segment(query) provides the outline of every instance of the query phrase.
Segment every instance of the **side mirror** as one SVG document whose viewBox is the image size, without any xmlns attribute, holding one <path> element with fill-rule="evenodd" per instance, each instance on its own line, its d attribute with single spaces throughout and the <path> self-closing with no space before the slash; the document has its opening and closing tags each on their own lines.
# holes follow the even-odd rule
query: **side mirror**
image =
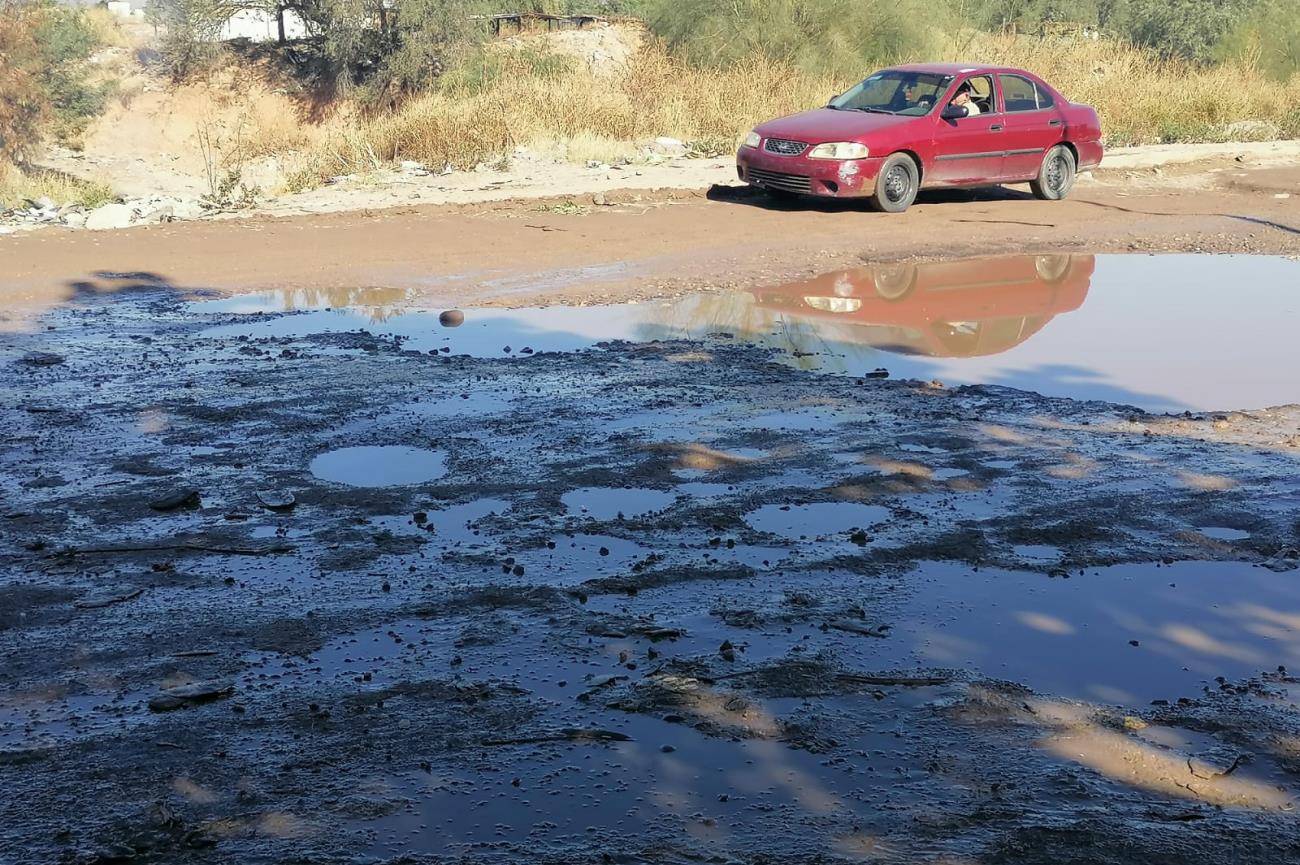
<svg viewBox="0 0 1300 865">
<path fill-rule="evenodd" d="M 966 117 L 967 113 L 964 108 L 954 105 L 950 103 L 943 108 L 941 112 L 941 118 L 947 120 L 955 120 L 961 118 Z"/>
</svg>

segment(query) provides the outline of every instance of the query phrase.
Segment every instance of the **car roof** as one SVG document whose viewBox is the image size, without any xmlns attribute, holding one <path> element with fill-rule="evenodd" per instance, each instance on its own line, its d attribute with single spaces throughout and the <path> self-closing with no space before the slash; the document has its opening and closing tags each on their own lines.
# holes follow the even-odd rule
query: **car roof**
<svg viewBox="0 0 1300 865">
<path fill-rule="evenodd" d="M 943 75 L 956 75 L 977 72 L 983 73 L 998 72 L 1005 72 L 1019 74 L 1025 74 L 1023 70 L 1009 67 L 988 65 L 972 63 L 918 63 L 914 64 L 906 64 L 890 67 L 891 69 L 910 72 L 942 74 Z"/>
</svg>

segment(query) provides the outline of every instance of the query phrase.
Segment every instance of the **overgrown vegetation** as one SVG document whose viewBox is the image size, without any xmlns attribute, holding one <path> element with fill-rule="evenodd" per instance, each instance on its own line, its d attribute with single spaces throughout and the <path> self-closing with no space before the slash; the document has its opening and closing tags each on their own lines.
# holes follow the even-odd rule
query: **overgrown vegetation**
<svg viewBox="0 0 1300 865">
<path fill-rule="evenodd" d="M 173 78 L 181 79 L 204 69 L 216 56 L 217 37 L 224 23 L 236 12 L 253 11 L 277 17 L 282 35 L 287 33 L 286 16 L 300 20 L 308 35 L 304 43 L 294 45 L 294 61 L 299 71 L 313 79 L 312 84 L 337 96 L 354 96 L 375 104 L 394 104 L 400 97 L 428 86 L 449 67 L 456 64 L 487 36 L 485 26 L 474 17 L 496 10 L 491 0 L 151 0 L 148 13 L 163 27 L 162 56 Z"/>
<path fill-rule="evenodd" d="M 619 152 L 619 143 L 670 135 L 714 153 L 719 139 L 733 143 L 755 122 L 823 103 L 830 94 L 844 90 L 857 76 L 811 71 L 760 57 L 741 58 L 719 68 L 699 68 L 652 42 L 620 74 L 600 79 L 579 64 L 558 73 L 537 74 L 528 55 L 502 54 L 498 73 L 486 79 L 445 80 L 443 85 L 381 116 L 344 118 L 324 128 L 302 165 L 294 185 L 307 186 L 335 175 L 375 169 L 388 160 L 414 159 L 436 167 L 473 168 L 521 145 L 545 150 L 553 141 L 582 142 L 583 153 Z M 953 39 L 931 56 L 938 59 L 1004 63 L 1035 70 L 1060 87 L 1070 98 L 1099 106 L 1110 145 L 1300 137 L 1300 75 L 1283 84 L 1270 82 L 1249 67 L 1235 64 L 1200 66 L 1184 61 L 1165 61 L 1148 51 L 1105 39 L 1024 36 L 1007 33 Z"/>
<path fill-rule="evenodd" d="M 51 0 L 0 0 L 0 160 L 24 161 L 45 134 L 71 141 L 103 109 L 112 88 L 110 83 L 93 83 L 86 63 L 102 39 L 103 22 L 92 22 L 82 10 L 55 5 Z"/>
<path fill-rule="evenodd" d="M 674 51 L 698 64 L 726 65 L 742 57 L 759 55 L 810 71 L 844 73 L 861 68 L 932 56 L 946 35 L 970 30 L 1044 36 L 1071 33 L 1112 39 L 1148 49 L 1161 57 L 1204 65 L 1217 61 L 1251 62 L 1259 58 L 1267 70 L 1281 79 L 1300 71 L 1300 0 L 643 0 L 647 23 Z"/>
<path fill-rule="evenodd" d="M 1279 81 L 1300 73 L 1300 0 L 1263 0 L 1233 25 L 1216 46 L 1216 57 L 1220 60 L 1247 62 L 1259 68 Z"/>
<path fill-rule="evenodd" d="M 514 0 L 511 11 L 639 15 L 651 34 L 626 66 L 596 74 L 581 58 L 546 52 L 535 39 L 508 46 L 491 40 L 483 16 L 503 9 L 495 0 L 154 0 L 150 11 L 162 26 L 163 53 L 172 74 L 183 79 L 227 51 L 216 38 L 224 19 L 239 8 L 302 17 L 308 38 L 240 48 L 240 64 L 276 69 L 298 81 L 304 120 L 287 115 L 240 134 L 233 164 L 273 154 L 293 169 L 290 187 L 299 188 L 407 158 L 435 167 L 507 166 L 516 146 L 573 159 L 634 157 L 636 142 L 667 134 L 680 139 L 696 154 L 723 154 L 756 121 L 820 104 L 874 68 L 902 61 L 928 59 L 999 63 L 1033 69 L 1071 97 L 1097 106 L 1110 144 L 1300 137 L 1300 0 L 589 0 Z M 0 19 L 0 45 L 6 53 L 0 86 L 16 96 L 0 105 L 0 151 L 53 125 L 60 109 L 81 117 L 94 110 L 94 97 L 76 89 L 78 64 L 88 49 L 75 12 L 55 11 L 50 0 L 0 0 L 0 8 L 18 12 Z M 223 194 L 215 174 L 211 194 L 232 201 L 249 198 L 232 178 Z M 74 58 L 61 69 L 72 78 L 60 83 L 50 57 Z M 42 31 L 35 20 L 58 23 L 58 33 Z M 232 156 L 221 146 L 219 163 L 225 171 Z"/>
<path fill-rule="evenodd" d="M 30 4 L 9 0 L 0 0 L 0 165 L 7 161 L 23 159 L 37 140 L 41 126 L 49 111 L 49 104 L 42 89 L 40 53 L 35 37 L 37 28 L 36 11 Z"/>
<path fill-rule="evenodd" d="M 654 0 L 647 5 L 647 23 L 673 53 L 698 66 L 724 66 L 758 56 L 809 72 L 839 73 L 893 63 L 899 58 L 931 56 L 940 47 L 951 13 L 942 3 L 929 0 L 714 0 Z"/>
</svg>

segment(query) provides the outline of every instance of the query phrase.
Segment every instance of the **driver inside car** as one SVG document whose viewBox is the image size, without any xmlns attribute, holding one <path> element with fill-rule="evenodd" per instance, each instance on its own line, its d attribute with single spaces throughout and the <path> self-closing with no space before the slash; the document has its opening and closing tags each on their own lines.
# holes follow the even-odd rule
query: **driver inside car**
<svg viewBox="0 0 1300 865">
<path fill-rule="evenodd" d="M 956 94 L 949 105 L 963 109 L 965 110 L 965 116 L 975 116 L 981 113 L 981 109 L 978 105 L 972 98 L 971 86 L 967 81 L 960 85 Z"/>
</svg>

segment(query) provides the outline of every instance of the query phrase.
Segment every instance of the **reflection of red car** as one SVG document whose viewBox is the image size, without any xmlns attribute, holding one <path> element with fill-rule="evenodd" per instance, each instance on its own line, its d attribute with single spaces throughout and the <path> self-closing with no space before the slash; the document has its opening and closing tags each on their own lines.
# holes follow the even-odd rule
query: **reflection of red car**
<svg viewBox="0 0 1300 865">
<path fill-rule="evenodd" d="M 856 340 L 882 350 L 940 357 L 968 357 L 1001 353 L 1028 339 L 1056 315 L 1080 308 L 1086 296 L 1094 269 L 1093 255 L 1042 255 L 918 264 L 896 264 L 823 275 L 807 282 L 753 292 L 758 305 L 798 318 L 819 318 L 855 327 Z"/>
<path fill-rule="evenodd" d="M 877 72 L 822 108 L 760 124 L 747 137 L 736 156 L 739 178 L 776 196 L 798 194 L 833 197 L 867 197 L 875 209 L 899 213 L 912 204 L 919 189 L 1028 182 L 1039 199 L 1062 199 L 1069 193 L 1078 170 L 1099 164 L 1102 158 L 1101 131 L 1097 112 L 1087 105 L 1072 103 L 1039 78 L 1020 69 L 953 64 L 905 65 Z"/>
</svg>

